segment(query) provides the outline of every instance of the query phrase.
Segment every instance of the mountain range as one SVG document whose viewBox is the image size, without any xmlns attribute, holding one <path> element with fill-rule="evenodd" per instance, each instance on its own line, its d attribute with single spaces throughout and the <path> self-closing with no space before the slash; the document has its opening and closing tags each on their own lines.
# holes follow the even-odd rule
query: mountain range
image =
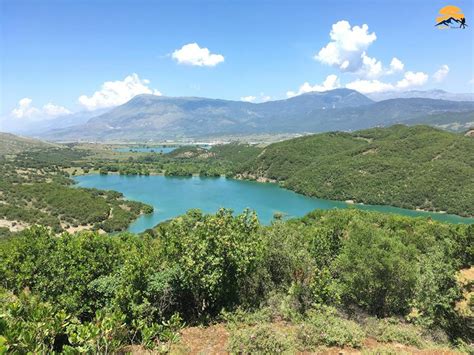
<svg viewBox="0 0 474 355">
<path fill-rule="evenodd" d="M 178 139 L 189 138 L 207 138 L 237 135 L 320 132 L 338 130 L 349 131 L 377 126 L 387 126 L 398 123 L 417 124 L 431 124 L 459 130 L 470 128 L 474 121 L 474 102 L 464 101 L 453 101 L 424 98 L 404 98 L 390 99 L 377 102 L 356 91 L 348 89 L 336 89 L 331 91 L 306 93 L 289 99 L 258 103 L 194 97 L 169 97 L 150 95 L 138 95 L 126 103 L 100 115 L 91 118 L 84 123 L 75 126 L 61 127 L 38 134 L 41 138 L 59 141 L 130 141 Z"/>
<path fill-rule="evenodd" d="M 474 101 L 474 93 L 452 93 L 442 90 L 436 89 L 434 90 L 425 90 L 427 91 L 419 90 L 397 91 L 389 91 L 377 93 L 368 94 L 367 96 L 371 99 L 375 101 L 380 101 L 389 99 L 402 98 L 425 98 L 446 100 L 455 101 Z"/>
<path fill-rule="evenodd" d="M 91 111 L 80 111 L 75 113 L 57 116 L 52 118 L 32 121 L 24 119 L 22 120 L 13 120 L 0 122 L 0 126 L 2 130 L 14 133 L 15 134 L 30 136 L 39 136 L 44 133 L 54 129 L 65 128 L 86 123 L 90 119 L 108 111 L 108 109 L 102 109 L 104 108 Z"/>
</svg>

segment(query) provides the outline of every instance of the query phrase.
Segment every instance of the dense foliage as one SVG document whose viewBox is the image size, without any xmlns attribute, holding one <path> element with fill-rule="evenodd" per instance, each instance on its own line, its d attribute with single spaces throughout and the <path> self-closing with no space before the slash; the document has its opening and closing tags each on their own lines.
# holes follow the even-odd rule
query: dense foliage
<svg viewBox="0 0 474 355">
<path fill-rule="evenodd" d="M 71 187 L 72 182 L 69 178 L 69 174 L 65 169 L 75 164 L 74 159 L 84 158 L 84 152 L 63 148 L 54 148 L 22 153 L 12 159 L 0 158 L 0 219 L 11 221 L 13 228 L 18 225 L 25 226 L 37 224 L 47 226 L 57 232 L 80 227 L 101 230 L 108 232 L 125 230 L 131 222 L 142 213 L 148 213 L 152 212 L 152 207 L 139 202 L 124 200 L 122 194 L 114 191 L 103 191 Z M 0 231 L 0 234 L 8 234 L 8 231 Z"/>
<path fill-rule="evenodd" d="M 143 154 L 123 160 L 94 162 L 96 169 L 104 173 L 117 172 L 124 174 L 144 174 L 157 173 L 180 176 L 196 174 L 203 176 L 214 176 L 225 175 L 231 177 L 276 181 L 285 187 L 306 195 L 322 198 L 371 204 L 390 205 L 404 208 L 446 212 L 463 216 L 474 216 L 474 147 L 474 140 L 470 137 L 448 132 L 425 126 L 406 126 L 398 125 L 387 128 L 377 128 L 351 133 L 335 132 L 306 136 L 275 143 L 263 148 L 255 145 L 229 144 L 214 146 L 209 150 L 197 147 L 182 147 L 168 154 Z"/>
<path fill-rule="evenodd" d="M 167 154 L 152 153 L 136 154 L 125 159 L 103 159 L 105 160 L 93 159 L 94 168 L 104 174 L 111 172 L 115 173 L 136 175 L 163 174 L 171 176 L 189 176 L 196 174 L 203 176 L 218 176 L 223 175 L 234 176 L 236 172 L 240 170 L 245 163 L 254 158 L 263 150 L 253 145 L 233 143 L 231 144 L 218 145 L 208 149 L 192 146 L 185 146 L 178 148 Z"/>
<path fill-rule="evenodd" d="M 425 341 L 446 343 L 448 339 L 458 343 L 473 337 L 468 318 L 456 310 L 456 303 L 462 299 L 462 288 L 456 281 L 456 272 L 473 264 L 474 226 L 444 224 L 425 220 L 351 210 L 314 211 L 300 220 L 276 221 L 269 227 L 260 226 L 254 213 L 247 211 L 235 217 L 227 209 L 210 216 L 194 210 L 141 235 L 121 234 L 112 236 L 86 232 L 56 235 L 44 228 L 33 228 L 0 242 L 0 285 L 4 290 L 0 307 L 0 330 L 8 350 L 14 352 L 64 350 L 112 352 L 128 344 L 139 343 L 146 347 L 156 347 L 176 341 L 176 332 L 183 324 L 225 319 L 231 328 L 230 350 L 260 351 L 262 347 L 312 349 L 320 345 L 360 347 L 364 336 L 374 336 L 382 342 L 398 341 L 419 346 Z M 293 324 L 290 338 L 284 338 L 267 327 L 275 317 L 286 319 Z M 256 320 L 249 320 L 244 310 L 257 312 Z M 439 334 L 434 338 L 428 334 Z"/>
<path fill-rule="evenodd" d="M 474 140 L 470 137 L 443 131 L 425 126 L 410 127 L 398 125 L 387 128 L 378 128 L 350 133 L 326 133 L 298 138 L 270 145 L 255 160 L 249 161 L 239 176 L 254 178 L 261 176 L 278 181 L 284 186 L 301 193 L 322 198 L 340 200 L 352 200 L 369 204 L 391 205 L 405 208 L 441 211 L 464 216 L 474 216 Z"/>
<path fill-rule="evenodd" d="M 326 198 L 438 210 L 473 216 L 474 186 L 473 139 L 425 127 L 395 127 L 350 133 L 331 133 L 303 137 L 263 147 L 243 144 L 226 144 L 207 149 L 196 147 L 181 147 L 169 154 L 151 153 L 119 153 L 103 148 L 83 146 L 37 146 L 35 142 L 19 142 L 15 154 L 0 157 L 0 220 L 12 223 L 11 227 L 0 227 L 0 295 L 0 353 L 49 353 L 57 350 L 72 353 L 114 353 L 132 344 L 161 351 L 169 351 L 183 325 L 224 322 L 230 333 L 229 352 L 256 352 L 313 351 L 323 346 L 362 348 L 366 336 L 383 343 L 395 342 L 415 347 L 456 346 L 472 352 L 467 344 L 472 343 L 472 280 L 459 282 L 460 270 L 471 272 L 474 261 L 474 225 L 451 225 L 426 220 L 354 210 L 314 211 L 301 219 L 284 221 L 277 217 L 271 226 L 262 226 L 250 210 L 236 216 L 226 209 L 209 216 L 195 209 L 142 234 L 99 234 L 98 230 L 109 232 L 124 230 L 138 214 L 151 212 L 151 206 L 123 199 L 121 193 L 72 187 L 71 175 L 92 172 L 103 173 L 226 176 L 273 179 L 298 192 Z M 93 230 L 72 234 L 61 232 L 85 228 Z"/>
</svg>

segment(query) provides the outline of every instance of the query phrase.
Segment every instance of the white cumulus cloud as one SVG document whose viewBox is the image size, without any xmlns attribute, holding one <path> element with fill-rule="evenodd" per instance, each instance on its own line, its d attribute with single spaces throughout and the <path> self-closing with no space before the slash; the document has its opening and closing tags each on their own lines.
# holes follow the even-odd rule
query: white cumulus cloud
<svg viewBox="0 0 474 355">
<path fill-rule="evenodd" d="M 32 100 L 33 99 L 27 98 L 22 98 L 18 103 L 18 107 L 12 110 L 11 115 L 17 118 L 27 118 L 35 115 L 39 113 L 39 109 L 36 108 L 31 106 Z"/>
<path fill-rule="evenodd" d="M 394 89 L 393 85 L 389 83 L 382 82 L 378 80 L 361 80 L 359 79 L 346 84 L 346 88 L 352 89 L 364 94 L 371 93 L 381 92 L 386 91 L 390 91 Z"/>
<path fill-rule="evenodd" d="M 43 111 L 46 115 L 51 116 L 55 116 L 71 114 L 72 112 L 66 108 L 62 106 L 55 105 L 51 103 L 47 103 L 47 104 L 43 106 Z"/>
<path fill-rule="evenodd" d="M 18 101 L 18 106 L 12 110 L 11 115 L 16 118 L 35 119 L 46 119 L 55 117 L 61 115 L 66 115 L 72 113 L 67 108 L 49 103 L 45 104 L 42 108 L 38 108 L 32 105 L 32 99 L 28 98 L 24 98 Z"/>
<path fill-rule="evenodd" d="M 129 75 L 122 80 L 114 81 L 108 81 L 103 83 L 101 89 L 90 96 L 82 95 L 78 98 L 79 103 L 89 110 L 93 110 L 101 108 L 111 107 L 123 104 L 131 99 L 135 96 L 141 94 L 151 94 L 159 96 L 162 94 L 157 90 L 149 87 L 149 80 L 141 79 L 135 72 L 134 74 Z"/>
<path fill-rule="evenodd" d="M 210 52 L 208 48 L 202 48 L 196 43 L 189 43 L 176 50 L 172 54 L 172 58 L 176 60 L 178 63 L 196 66 L 207 66 L 212 67 L 224 61 L 224 56 L 220 54 L 214 54 Z"/>
<path fill-rule="evenodd" d="M 376 58 L 372 58 L 366 55 L 365 51 L 361 56 L 362 60 L 362 66 L 360 70 L 361 73 L 366 76 L 370 78 L 375 77 L 377 77 L 383 74 L 383 69 L 382 62 L 377 60 Z"/>
<path fill-rule="evenodd" d="M 297 91 L 287 91 L 287 97 L 293 97 L 304 93 L 313 92 L 319 92 L 331 90 L 340 87 L 339 79 L 338 79 L 337 75 L 332 74 L 328 75 L 322 84 L 318 84 L 312 85 L 310 83 L 306 82 L 301 85 Z"/>
<path fill-rule="evenodd" d="M 413 87 L 420 86 L 424 85 L 427 81 L 429 76 L 425 73 L 421 72 L 417 72 L 407 71 L 404 75 L 403 79 L 397 82 L 396 87 L 400 89 L 407 89 Z"/>
<path fill-rule="evenodd" d="M 331 40 L 314 56 L 314 59 L 322 63 L 336 67 L 342 72 L 347 72 L 356 74 L 359 79 L 374 79 L 384 75 L 388 75 L 404 71 L 404 64 L 400 59 L 393 57 L 388 68 L 384 67 L 382 62 L 368 54 L 368 49 L 377 39 L 376 32 L 370 32 L 367 23 L 360 26 L 352 26 L 348 21 L 342 20 L 332 25 L 332 28 L 329 35 Z"/>
<path fill-rule="evenodd" d="M 352 27 L 348 21 L 342 20 L 332 25 L 330 33 L 331 41 L 318 52 L 313 58 L 322 63 L 337 67 L 342 71 L 347 72 L 358 72 L 363 66 L 363 56 L 367 57 L 366 50 L 377 38 L 375 32 L 369 33 L 367 24 Z"/>
<path fill-rule="evenodd" d="M 390 68 L 389 73 L 392 73 L 405 70 L 404 69 L 404 64 L 402 61 L 395 57 L 393 57 L 391 62 L 390 64 Z"/>
<path fill-rule="evenodd" d="M 448 74 L 450 70 L 449 66 L 445 64 L 444 63 L 433 75 L 433 77 L 436 82 L 441 82 L 445 79 Z"/>
<path fill-rule="evenodd" d="M 252 96 L 254 95 L 245 96 L 241 97 L 240 100 L 246 102 L 253 102 L 251 103 L 260 102 L 265 102 L 271 100 L 271 96 L 267 95 L 266 96 L 263 92 L 258 95 L 260 96 Z"/>
<path fill-rule="evenodd" d="M 249 96 L 245 96 L 240 98 L 241 101 L 248 102 L 255 102 L 257 98 L 256 96 L 251 96 L 251 95 Z"/>
<path fill-rule="evenodd" d="M 428 79 L 428 74 L 421 72 L 416 72 L 406 71 L 402 79 L 395 83 L 391 83 L 385 82 L 378 80 L 364 80 L 358 79 L 354 81 L 347 83 L 345 86 L 350 89 L 356 90 L 364 94 L 398 90 L 406 90 L 415 87 L 421 86 L 425 84 Z"/>
</svg>

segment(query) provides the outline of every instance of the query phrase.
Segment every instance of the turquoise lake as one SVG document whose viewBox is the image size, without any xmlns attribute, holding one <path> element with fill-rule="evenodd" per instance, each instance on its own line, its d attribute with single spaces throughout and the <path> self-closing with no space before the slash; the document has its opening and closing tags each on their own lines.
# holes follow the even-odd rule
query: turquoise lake
<svg viewBox="0 0 474 355">
<path fill-rule="evenodd" d="M 115 151 L 120 152 L 132 152 L 137 153 L 135 152 L 157 153 L 161 153 L 165 154 L 171 152 L 177 148 L 176 146 L 169 146 L 165 147 L 123 147 L 114 149 Z"/>
<path fill-rule="evenodd" d="M 162 153 L 164 154 L 169 153 L 180 147 L 181 146 L 157 146 L 153 147 L 125 147 L 115 148 L 114 151 L 121 152 L 128 152 L 139 153 L 137 152 L 146 153 Z M 209 149 L 212 147 L 209 145 L 197 145 L 200 147 L 205 149 Z"/>
<path fill-rule="evenodd" d="M 75 177 L 76 186 L 120 191 L 127 199 L 140 201 L 152 205 L 155 209 L 152 214 L 141 216 L 129 226 L 129 231 L 137 233 L 153 227 L 160 222 L 185 213 L 188 209 L 197 208 L 209 213 L 215 212 L 222 207 L 231 208 L 237 213 L 249 208 L 256 211 L 261 222 L 269 225 L 275 212 L 282 212 L 286 218 L 300 217 L 315 209 L 347 208 L 351 206 L 356 208 L 416 217 L 430 217 L 434 220 L 456 223 L 474 223 L 474 218 L 465 218 L 454 215 L 407 210 L 389 206 L 351 205 L 344 202 L 312 198 L 282 188 L 275 184 L 245 181 L 223 178 L 147 176 L 99 175 L 95 174 Z"/>
</svg>

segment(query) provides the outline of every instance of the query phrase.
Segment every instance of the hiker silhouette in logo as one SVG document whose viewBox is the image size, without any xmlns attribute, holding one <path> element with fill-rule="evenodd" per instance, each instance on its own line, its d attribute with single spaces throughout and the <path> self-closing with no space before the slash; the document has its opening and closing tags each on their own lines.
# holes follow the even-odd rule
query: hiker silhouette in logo
<svg viewBox="0 0 474 355">
<path fill-rule="evenodd" d="M 466 22 L 465 24 L 466 20 L 464 17 L 460 19 L 461 23 L 460 21 L 460 28 L 461 28 L 465 29 L 467 25 L 466 26 Z"/>
</svg>

